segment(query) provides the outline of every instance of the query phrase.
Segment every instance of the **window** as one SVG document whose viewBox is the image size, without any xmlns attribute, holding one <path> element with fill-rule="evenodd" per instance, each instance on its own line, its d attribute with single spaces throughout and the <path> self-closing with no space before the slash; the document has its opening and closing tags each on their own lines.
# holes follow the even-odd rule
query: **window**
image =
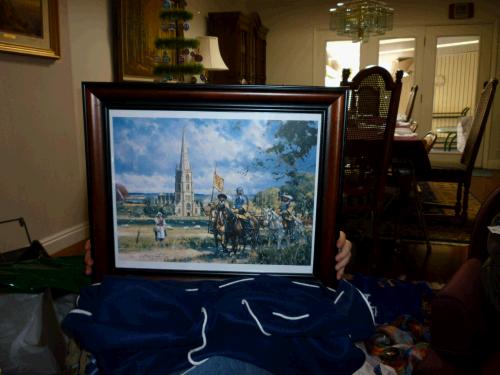
<svg viewBox="0 0 500 375">
<path fill-rule="evenodd" d="M 342 70 L 348 67 L 351 71 L 351 78 L 359 71 L 360 65 L 360 50 L 361 46 L 359 42 L 355 43 L 348 41 L 328 41 L 326 44 L 326 63 L 325 86 L 329 86 L 334 87 L 339 86 L 342 80 Z"/>
<path fill-rule="evenodd" d="M 379 51 L 378 64 L 387 70 L 395 77 L 396 70 L 403 70 L 402 88 L 398 113 L 404 113 L 405 110 L 408 103 L 411 87 L 415 84 L 415 54 L 416 38 L 392 38 L 379 40 Z"/>
</svg>

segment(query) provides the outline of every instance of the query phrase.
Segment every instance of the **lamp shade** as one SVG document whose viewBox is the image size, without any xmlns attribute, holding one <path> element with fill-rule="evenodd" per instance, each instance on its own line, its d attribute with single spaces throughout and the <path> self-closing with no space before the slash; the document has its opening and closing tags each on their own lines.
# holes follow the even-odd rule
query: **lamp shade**
<svg viewBox="0 0 500 375">
<path fill-rule="evenodd" d="M 203 58 L 201 62 L 204 68 L 205 69 L 211 71 L 219 71 L 228 70 L 228 68 L 224 62 L 219 51 L 218 38 L 211 36 L 201 36 L 197 38 L 199 41 L 199 53 Z"/>
</svg>

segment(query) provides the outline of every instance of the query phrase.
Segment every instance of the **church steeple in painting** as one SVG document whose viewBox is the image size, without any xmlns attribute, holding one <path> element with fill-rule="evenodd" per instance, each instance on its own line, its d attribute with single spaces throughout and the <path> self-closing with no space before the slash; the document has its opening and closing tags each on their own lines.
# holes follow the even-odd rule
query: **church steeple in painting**
<svg viewBox="0 0 500 375">
<path fill-rule="evenodd" d="M 182 135 L 180 162 L 176 169 L 175 180 L 175 207 L 176 216 L 200 216 L 200 209 L 198 204 L 194 200 L 194 195 L 192 179 L 192 173 L 189 160 L 188 147 L 185 137 L 185 129 L 184 127 Z"/>
<path fill-rule="evenodd" d="M 181 169 L 184 170 L 189 170 L 190 172 L 190 166 L 188 154 L 188 148 L 186 143 L 185 142 L 185 127 L 183 130 L 182 138 L 181 153 L 180 164 L 179 164 Z"/>
</svg>

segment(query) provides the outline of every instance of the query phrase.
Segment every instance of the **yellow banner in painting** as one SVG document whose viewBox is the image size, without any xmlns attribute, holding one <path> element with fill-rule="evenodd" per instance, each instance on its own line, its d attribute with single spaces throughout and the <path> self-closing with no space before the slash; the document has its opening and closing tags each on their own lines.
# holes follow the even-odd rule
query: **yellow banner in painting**
<svg viewBox="0 0 500 375">
<path fill-rule="evenodd" d="M 213 184 L 214 186 L 219 192 L 222 192 L 224 188 L 224 179 L 215 173 L 214 174 Z"/>
</svg>

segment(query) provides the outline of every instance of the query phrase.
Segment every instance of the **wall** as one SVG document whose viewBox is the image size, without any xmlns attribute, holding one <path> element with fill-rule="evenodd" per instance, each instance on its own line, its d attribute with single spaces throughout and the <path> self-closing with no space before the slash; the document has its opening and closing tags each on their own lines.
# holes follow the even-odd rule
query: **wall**
<svg viewBox="0 0 500 375">
<path fill-rule="evenodd" d="M 186 32 L 185 37 L 192 37 L 201 36 L 206 34 L 206 22 L 209 12 L 238 11 L 247 12 L 248 8 L 244 0 L 189 0 L 188 2 L 187 9 L 193 13 L 193 18 L 190 22 L 190 29 Z"/>
<path fill-rule="evenodd" d="M 2 175 L 0 182 L 0 221 L 21 216 L 25 218 L 32 238 L 40 240 L 49 252 L 53 253 L 88 237 L 88 223 L 85 154 L 81 85 L 81 81 L 111 81 L 113 76 L 112 57 L 112 29 L 110 1 L 98 0 L 59 0 L 59 22 L 60 26 L 61 58 L 55 61 L 35 57 L 0 53 L 0 100 L 2 107 L 0 114 L 0 168 Z M 191 0 L 188 8 L 195 14 L 187 36 L 205 35 L 206 18 L 209 11 L 235 10 L 247 9 L 240 1 L 218 0 Z M 17 224 L 0 226 L 0 252 L 26 246 L 26 236 Z"/>
<path fill-rule="evenodd" d="M 75 1 L 59 0 L 59 10 L 61 57 L 58 61 L 34 57 L 0 53 L 0 102 L 2 106 L 0 113 L 0 168 L 2 175 L 0 182 L 0 220 L 21 216 L 25 218 L 32 238 L 40 240 L 51 253 L 87 237 L 87 215 L 86 182 L 80 86 L 81 80 L 111 80 L 109 13 L 107 2 L 100 0 Z M 19 231 L 11 231 L 11 236 L 4 232 L 0 239 L 0 251 L 18 248 L 21 239 Z"/>
</svg>

